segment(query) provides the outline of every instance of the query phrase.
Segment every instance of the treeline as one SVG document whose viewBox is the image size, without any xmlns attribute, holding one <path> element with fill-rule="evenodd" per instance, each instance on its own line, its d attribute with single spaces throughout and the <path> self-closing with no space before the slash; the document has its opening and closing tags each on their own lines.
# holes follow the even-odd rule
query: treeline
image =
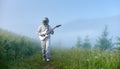
<svg viewBox="0 0 120 69">
<path fill-rule="evenodd" d="M 37 40 L 24 36 L 16 34 L 12 32 L 10 32 L 6 30 L 0 29 L 0 68 L 2 68 L 7 67 L 9 62 L 16 62 L 17 60 L 21 60 L 30 56 L 40 51 L 40 42 L 37 41 Z"/>
<path fill-rule="evenodd" d="M 115 37 L 117 38 L 115 43 L 114 41 L 113 43 L 113 38 L 111 37 L 109 37 L 108 27 L 106 26 L 105 25 L 105 30 L 104 28 L 102 35 L 101 33 L 101 37 L 100 35 L 96 40 L 96 42 L 93 46 L 90 41 L 89 36 L 86 36 L 83 42 L 79 36 L 77 39 L 76 47 L 78 48 L 91 49 L 98 49 L 103 51 L 104 50 L 109 50 L 110 51 L 114 49 L 119 50 L 120 50 L 120 37 Z"/>
</svg>

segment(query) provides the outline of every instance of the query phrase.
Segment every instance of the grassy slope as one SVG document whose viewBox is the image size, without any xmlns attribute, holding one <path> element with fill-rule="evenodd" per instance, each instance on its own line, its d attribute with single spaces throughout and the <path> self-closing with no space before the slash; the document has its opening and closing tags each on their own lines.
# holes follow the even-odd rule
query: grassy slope
<svg viewBox="0 0 120 69">
<path fill-rule="evenodd" d="M 53 57 L 53 61 L 52 63 L 55 69 L 120 69 L 120 64 L 119 66 L 120 62 L 120 56 L 119 52 L 112 53 L 112 54 L 106 51 L 102 52 L 98 51 L 99 50 L 92 51 L 80 49 L 75 49 L 77 48 L 69 49 L 59 48 L 55 50 L 53 50 L 53 55 L 52 53 Z"/>
<path fill-rule="evenodd" d="M 23 62 L 19 62 L 14 65 L 13 66 L 11 69 L 120 69 L 120 56 L 119 52 L 114 52 L 116 53 L 110 54 L 110 53 L 106 51 L 102 52 L 98 51 L 90 51 L 86 50 L 88 51 L 81 49 L 73 49 L 57 48 L 53 48 L 51 54 L 52 54 L 52 58 L 50 62 L 46 62 L 42 61 L 40 53 L 38 53 L 28 59 L 24 60 Z"/>
<path fill-rule="evenodd" d="M 10 69 L 8 68 L 12 67 L 13 64 L 16 64 L 17 61 L 22 61 L 27 58 L 28 58 L 36 53 L 40 50 L 40 43 L 34 39 L 24 36 L 20 35 L 17 34 L 6 30 L 0 29 L 0 69 Z"/>
</svg>

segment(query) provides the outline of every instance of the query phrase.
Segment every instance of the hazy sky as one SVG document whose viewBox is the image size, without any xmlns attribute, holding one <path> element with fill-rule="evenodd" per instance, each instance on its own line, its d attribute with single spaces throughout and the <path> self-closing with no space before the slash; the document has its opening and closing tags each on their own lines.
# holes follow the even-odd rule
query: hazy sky
<svg viewBox="0 0 120 69">
<path fill-rule="evenodd" d="M 75 35 L 73 35 L 73 36 L 77 37 L 77 36 L 75 36 L 76 34 L 75 33 L 77 33 L 77 32 L 74 32 L 74 30 L 71 30 L 71 27 L 73 29 L 77 28 L 75 27 L 76 25 L 74 26 L 74 22 L 79 21 L 81 22 L 80 20 L 84 19 L 84 20 L 90 21 L 93 20 L 93 23 L 95 19 L 98 19 L 101 18 L 103 19 L 108 17 L 116 17 L 116 16 L 120 16 L 120 0 L 0 0 L 0 26 L 1 28 L 7 29 L 9 30 L 18 33 L 19 34 L 25 35 L 30 37 L 37 38 L 37 35 L 36 35 L 36 29 L 37 29 L 38 25 L 42 24 L 40 23 L 44 16 L 48 17 L 50 19 L 50 25 L 54 26 L 58 24 L 62 24 L 62 27 L 58 29 L 56 29 L 55 35 L 53 36 L 54 41 L 63 41 L 63 38 L 65 38 L 65 41 L 67 42 L 67 38 L 68 40 L 73 40 L 69 38 L 72 38 L 72 35 L 70 36 L 69 34 L 73 34 L 74 33 Z M 93 29 L 91 30 L 92 27 L 92 25 L 91 25 L 91 28 L 89 27 L 90 30 L 88 30 L 88 28 L 87 29 L 85 28 L 84 29 L 81 29 L 81 28 L 77 27 L 78 29 L 80 29 L 80 31 L 78 31 L 82 33 L 81 31 L 89 32 L 91 30 L 92 32 L 95 33 L 95 31 L 94 31 L 95 29 Z M 118 22 L 120 23 L 120 22 L 118 21 L 119 19 L 117 19 L 117 23 L 115 23 L 115 26 L 112 26 L 112 28 L 118 29 L 118 27 L 114 27 L 120 25 L 120 24 L 118 24 Z M 82 25 L 80 27 L 82 26 L 82 27 L 85 27 L 87 25 L 87 23 L 89 23 L 89 22 L 86 22 L 86 24 L 81 23 L 81 24 L 79 23 L 78 25 Z M 99 23 L 99 25 L 104 25 L 101 23 L 101 24 Z M 86 33 L 83 34 L 82 35 L 85 35 L 85 34 L 87 35 Z M 67 36 L 69 35 L 69 37 L 66 37 Z M 100 29 L 103 30 L 103 28 Z M 67 31 L 70 31 L 70 32 L 67 32 Z M 75 38 L 74 38 L 74 41 L 75 41 Z M 109 21 L 109 18 L 108 21 Z M 87 31 L 84 30 L 87 30 Z M 96 30 L 99 31 L 99 30 Z M 100 32 L 101 33 L 101 31 Z"/>
</svg>

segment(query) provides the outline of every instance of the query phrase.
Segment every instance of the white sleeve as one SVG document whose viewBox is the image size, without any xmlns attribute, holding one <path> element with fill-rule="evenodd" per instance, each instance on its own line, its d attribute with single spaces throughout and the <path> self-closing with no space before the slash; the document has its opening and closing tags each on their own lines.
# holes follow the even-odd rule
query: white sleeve
<svg viewBox="0 0 120 69">
<path fill-rule="evenodd" d="M 41 32 L 41 25 L 40 25 L 37 30 L 37 32 L 40 36 Z"/>
</svg>

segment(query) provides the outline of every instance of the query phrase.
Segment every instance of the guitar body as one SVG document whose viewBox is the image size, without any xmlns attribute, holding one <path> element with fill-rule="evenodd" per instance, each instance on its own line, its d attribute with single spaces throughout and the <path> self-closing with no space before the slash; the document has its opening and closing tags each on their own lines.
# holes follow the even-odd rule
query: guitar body
<svg viewBox="0 0 120 69">
<path fill-rule="evenodd" d="M 48 36 L 48 35 L 43 36 L 45 37 L 39 36 L 40 40 L 42 40 L 42 41 L 46 39 Z"/>
<path fill-rule="evenodd" d="M 42 40 L 42 41 L 46 39 L 48 37 L 47 33 L 46 35 L 47 31 L 46 29 L 45 31 L 40 34 L 46 34 L 45 36 L 39 36 L 40 40 Z"/>
</svg>

